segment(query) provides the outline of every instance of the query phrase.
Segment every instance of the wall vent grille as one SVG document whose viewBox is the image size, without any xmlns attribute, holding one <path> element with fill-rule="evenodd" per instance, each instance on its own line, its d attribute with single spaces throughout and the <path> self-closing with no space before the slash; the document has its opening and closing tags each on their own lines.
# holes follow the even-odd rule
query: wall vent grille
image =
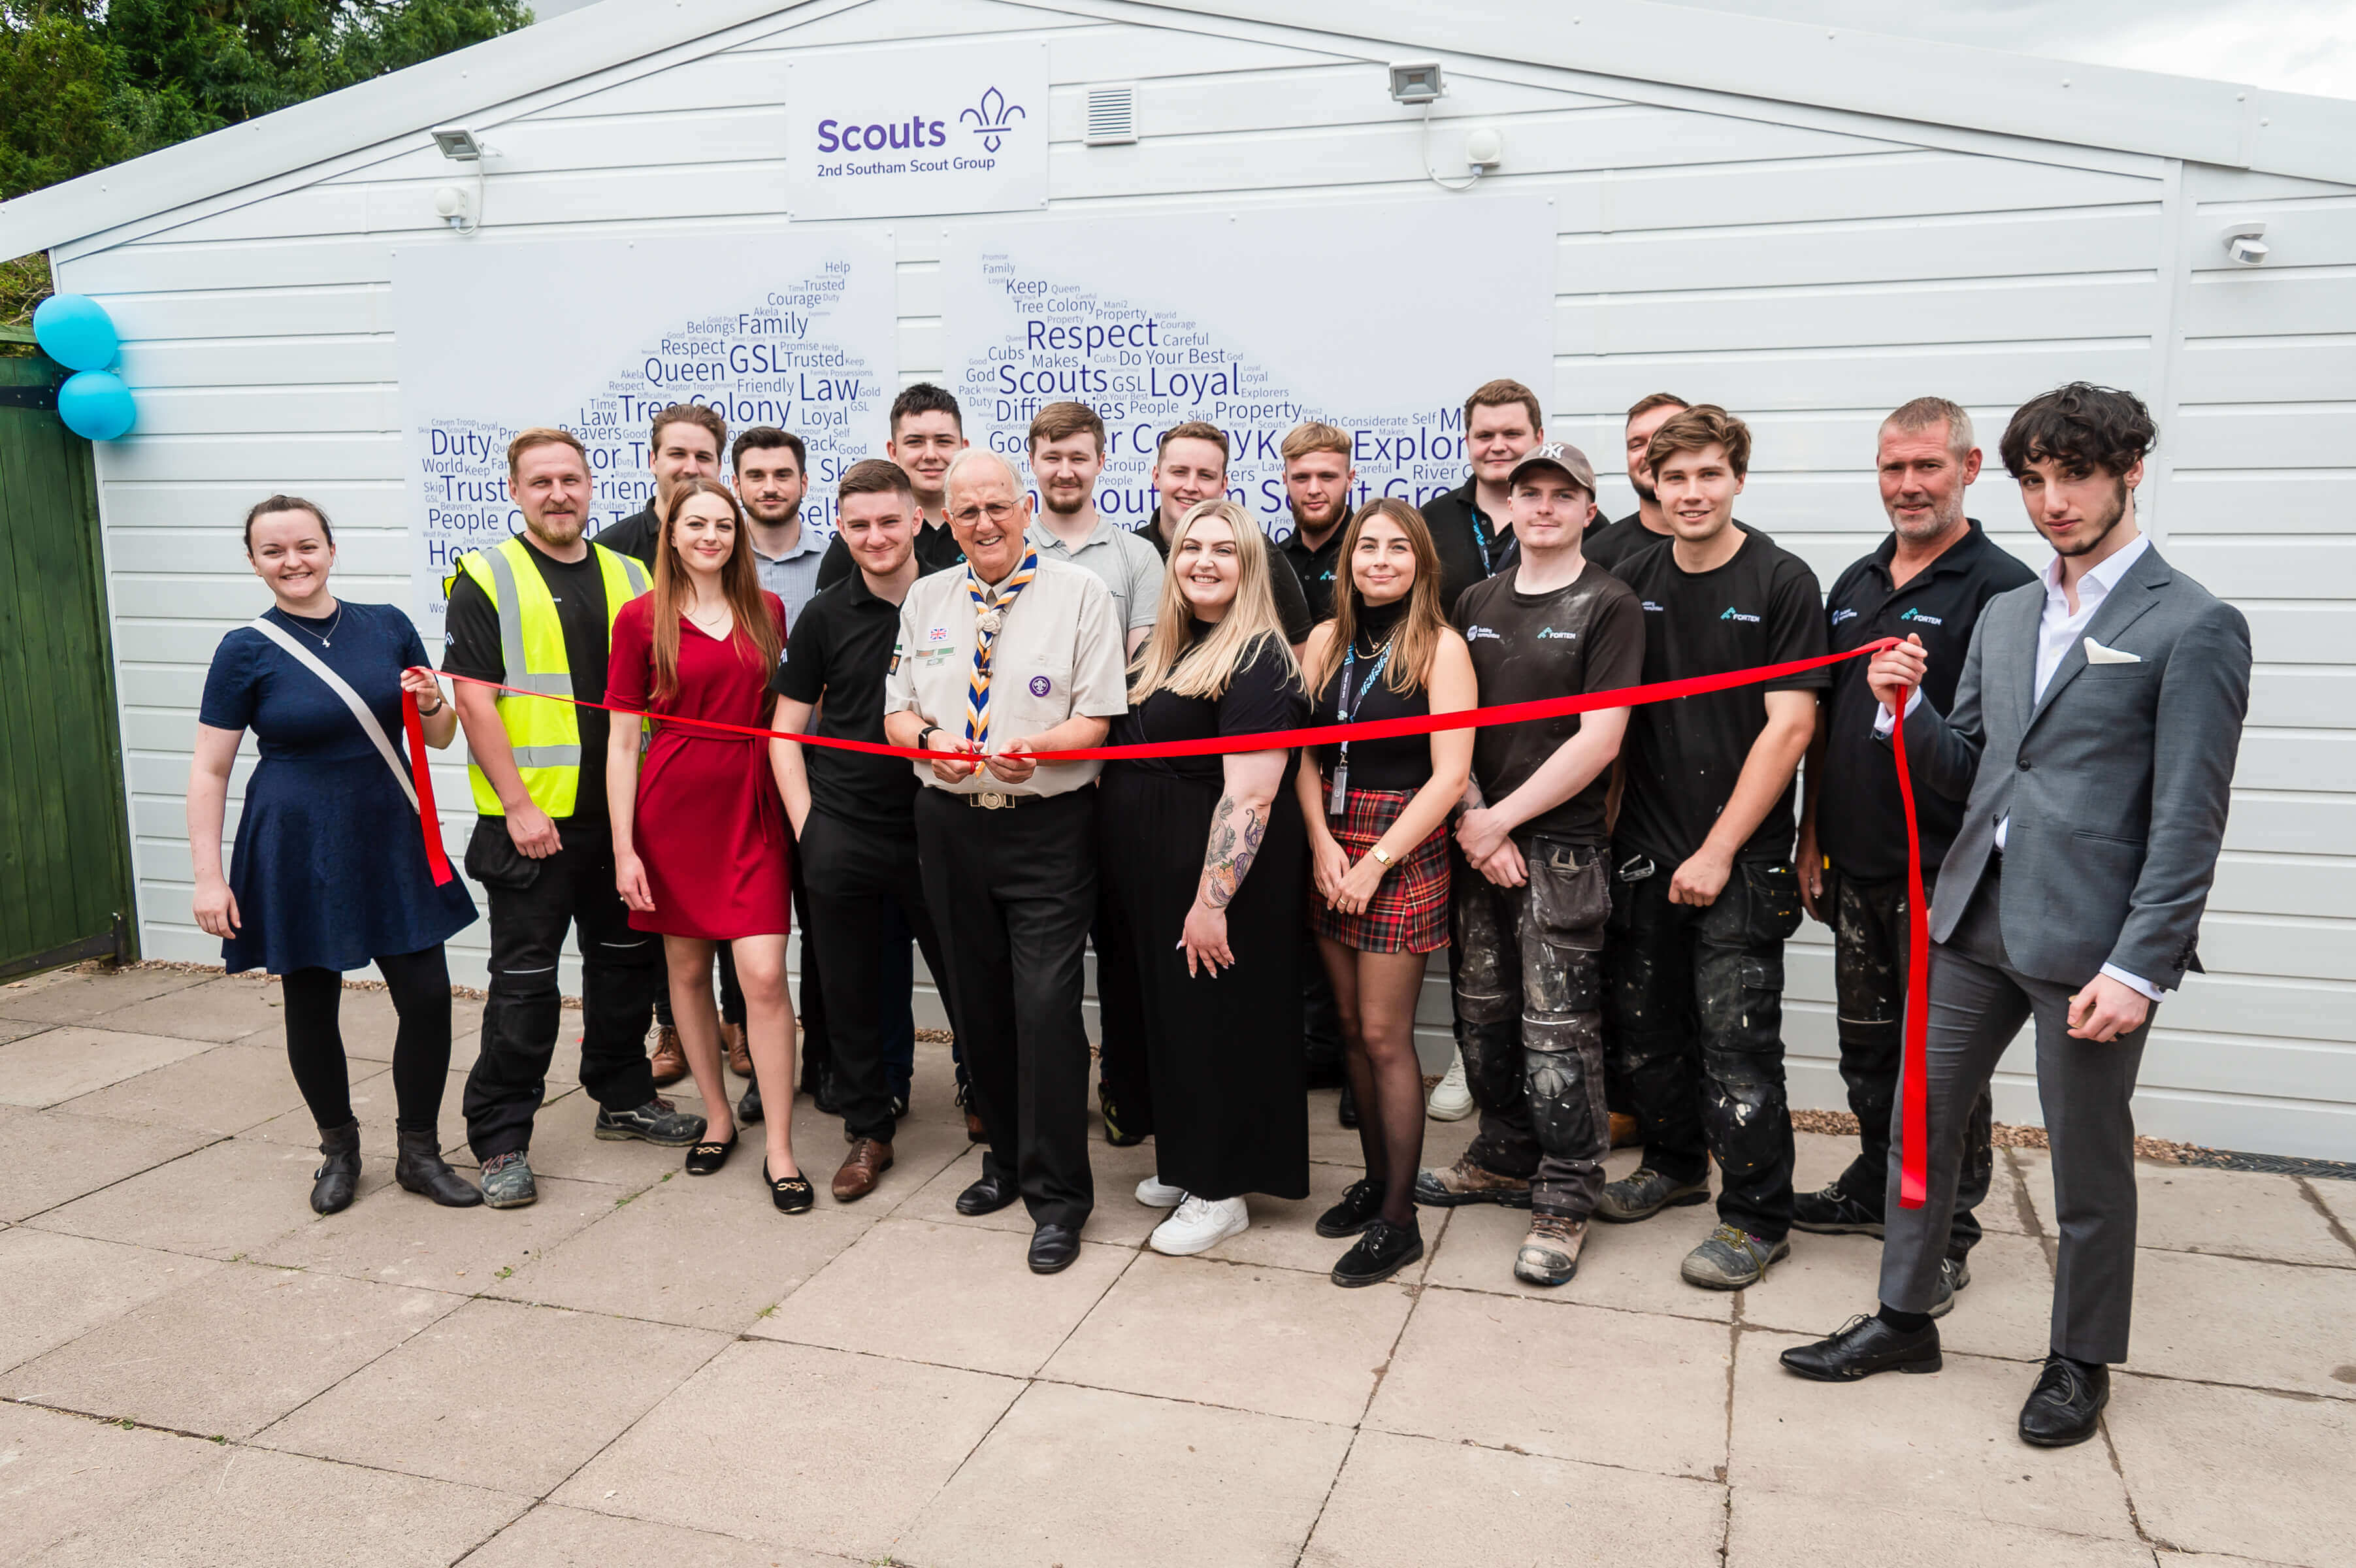
<svg viewBox="0 0 2356 1568">
<path fill-rule="evenodd" d="M 1130 83 L 1090 85 L 1086 95 L 1086 145 L 1093 146 L 1134 144 L 1138 139 L 1135 123 L 1135 87 Z"/>
</svg>

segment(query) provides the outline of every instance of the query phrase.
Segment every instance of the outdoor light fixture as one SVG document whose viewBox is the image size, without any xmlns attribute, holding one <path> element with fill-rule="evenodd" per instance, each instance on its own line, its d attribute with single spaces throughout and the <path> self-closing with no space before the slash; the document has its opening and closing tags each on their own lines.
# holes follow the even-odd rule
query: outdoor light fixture
<svg viewBox="0 0 2356 1568">
<path fill-rule="evenodd" d="M 432 128 L 430 134 L 439 153 L 452 161 L 473 166 L 477 183 L 471 199 L 462 187 L 444 185 L 435 191 L 434 203 L 437 215 L 456 233 L 469 236 L 480 229 L 485 190 L 485 160 L 491 152 L 468 126 L 462 124 L 446 124 Z"/>
<path fill-rule="evenodd" d="M 1435 61 L 1415 61 L 1391 64 L 1389 68 L 1390 94 L 1395 101 L 1403 104 L 1428 104 L 1445 93 L 1441 67 Z"/>
<path fill-rule="evenodd" d="M 462 162 L 478 162 L 485 155 L 486 149 L 470 128 L 461 124 L 434 127 L 430 132 L 439 151 L 447 158 Z"/>
<path fill-rule="evenodd" d="M 2255 266 L 2265 262 L 2270 253 L 2270 248 L 2262 238 L 2265 231 L 2265 224 L 2254 222 L 2240 226 L 2224 236 L 2224 244 L 2229 257 L 2236 265 Z"/>
</svg>

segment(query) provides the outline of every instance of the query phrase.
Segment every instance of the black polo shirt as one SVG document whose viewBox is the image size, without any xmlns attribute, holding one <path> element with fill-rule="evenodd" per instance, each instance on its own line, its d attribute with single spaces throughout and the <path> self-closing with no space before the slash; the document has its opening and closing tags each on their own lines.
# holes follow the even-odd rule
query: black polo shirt
<svg viewBox="0 0 2356 1568">
<path fill-rule="evenodd" d="M 1469 477 L 1459 489 L 1430 498 L 1419 508 L 1442 566 L 1442 612 L 1452 616 L 1457 600 L 1467 587 L 1518 563 L 1518 542 L 1509 527 L 1488 518 L 1477 506 L 1477 481 Z"/>
<path fill-rule="evenodd" d="M 922 575 L 964 564 L 964 556 L 948 524 L 920 521 L 913 549 Z M 816 586 L 820 592 L 859 574 L 845 541 L 839 532 L 832 537 L 822 558 L 816 579 Z"/>
<path fill-rule="evenodd" d="M 1293 648 L 1301 647 L 1322 617 L 1312 615 L 1309 597 L 1286 550 L 1275 544 L 1263 531 L 1253 531 L 1264 545 L 1274 605 L 1286 639 Z M 1170 547 L 1161 532 L 1158 514 L 1134 532 L 1145 538 L 1166 562 Z"/>
<path fill-rule="evenodd" d="M 1973 631 L 1983 607 L 1993 596 L 2037 580 L 2035 572 L 1986 535 L 1977 521 L 1970 521 L 1967 533 L 1899 589 L 1890 585 L 1895 534 L 1845 570 L 1827 595 L 1826 611 L 1830 651 L 1846 651 L 1886 637 L 1920 636 L 1929 652 L 1923 700 L 1943 714 L 1951 709 Z M 1824 767 L 1815 814 L 1819 849 L 1843 873 L 1864 882 L 1891 880 L 1906 875 L 1904 820 L 1890 746 L 1873 736 L 1876 705 L 1866 679 L 1867 658 L 1834 665 Z M 1927 872 L 1936 873 L 1960 827 L 1965 804 L 1920 788 L 1914 792 L 1922 858 Z"/>
<path fill-rule="evenodd" d="M 1313 621 L 1320 622 L 1332 618 L 1337 584 L 1341 571 L 1340 546 L 1347 532 L 1346 515 L 1333 529 L 1322 545 L 1312 549 L 1307 544 L 1296 520 L 1295 530 L 1279 550 L 1293 569 Z"/>
<path fill-rule="evenodd" d="M 656 548 L 660 533 L 660 526 L 651 502 L 648 507 L 608 526 L 594 536 L 594 542 L 606 548 L 638 560 L 651 572 L 655 565 Z"/>
<path fill-rule="evenodd" d="M 1620 565 L 1637 553 L 1669 537 L 1645 529 L 1639 512 L 1613 521 L 1598 521 L 1591 523 L 1582 541 L 1582 555 L 1617 575 Z"/>
<path fill-rule="evenodd" d="M 773 693 L 818 707 L 810 734 L 883 744 L 884 688 L 899 628 L 900 607 L 876 596 L 855 569 L 848 578 L 814 594 L 792 628 L 784 657 L 769 682 Z M 813 808 L 851 825 L 871 831 L 912 834 L 918 779 L 904 759 L 811 746 L 803 750 Z"/>
</svg>

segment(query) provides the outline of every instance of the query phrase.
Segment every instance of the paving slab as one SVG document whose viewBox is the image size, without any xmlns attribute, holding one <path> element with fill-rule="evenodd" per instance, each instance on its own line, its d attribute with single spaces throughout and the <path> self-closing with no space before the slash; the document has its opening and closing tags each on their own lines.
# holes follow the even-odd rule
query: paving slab
<svg viewBox="0 0 2356 1568">
<path fill-rule="evenodd" d="M 349 1074 L 348 1097 L 360 1129 L 363 1160 L 391 1162 L 398 1154 L 396 1096 L 391 1069 L 359 1058 L 347 1061 Z M 280 1113 L 240 1130 L 239 1135 L 284 1146 L 316 1151 L 321 1140 L 316 1119 L 297 1097 L 297 1103 Z M 472 1173 L 476 1162 L 463 1150 L 464 1123 L 457 1111 L 464 1086 L 464 1076 L 453 1073 L 443 1101 L 439 1135 L 450 1162 Z M 261 1048 L 249 1043 L 235 1048 L 259 1055 Z M 282 1073 L 286 1069 L 282 1056 L 278 1061 Z"/>
<path fill-rule="evenodd" d="M 2356 1271 L 2289 1265 L 2139 1249 L 2128 1369 L 2162 1375 L 2356 1399 L 2356 1386 L 2341 1374 L 2356 1358 Z"/>
<path fill-rule="evenodd" d="M 398 1345 L 459 1304 L 450 1295 L 245 1264 L 232 1264 L 192 1281 L 16 1369 L 0 1383 L 0 1395 L 204 1435 L 247 1437 Z"/>
<path fill-rule="evenodd" d="M 1141 1253 L 1040 1373 L 1049 1380 L 1345 1425 L 1357 1423 L 1384 1372 L 1415 1297 L 1397 1282 L 1344 1291 L 1319 1275 L 1269 1267 Z"/>
<path fill-rule="evenodd" d="M 614 1190 L 605 1185 L 546 1178 L 538 1181 L 539 1201 L 522 1209 L 442 1208 L 427 1197 L 386 1183 L 337 1215 L 316 1219 L 252 1251 L 252 1260 L 362 1279 L 466 1294 L 503 1294 L 504 1274 L 528 1266 L 576 1232 L 614 1212 Z M 626 1278 L 629 1271 L 607 1257 L 606 1271 Z"/>
<path fill-rule="evenodd" d="M 1133 1192 L 1139 1181 L 1154 1173 L 1151 1144 L 1115 1150 L 1097 1141 L 1089 1149 L 1095 1186 L 1095 1207 L 1083 1230 L 1084 1240 L 1119 1246 L 1138 1247 L 1168 1213 L 1136 1203 Z M 954 1226 L 986 1229 L 1027 1238 L 1035 1227 L 1020 1201 L 991 1215 L 969 1219 L 956 1213 L 956 1196 L 981 1175 L 981 1152 L 977 1147 L 958 1155 L 916 1190 L 891 1208 L 893 1218 L 932 1221 Z M 1018 1252 L 1027 1242 L 1016 1241 Z"/>
<path fill-rule="evenodd" d="M 1133 1250 L 1083 1243 L 1079 1258 L 1061 1273 L 1044 1277 L 1030 1273 L 1023 1251 L 999 1231 L 888 1218 L 873 1226 L 748 1329 L 755 1336 L 1021 1377 L 1035 1374 L 1137 1256 Z"/>
<path fill-rule="evenodd" d="M 316 1218 L 307 1202 L 320 1158 L 317 1152 L 241 1138 L 215 1143 L 38 1216 L 41 1228 L 173 1251 L 225 1258 L 246 1255 Z M 391 1182 L 390 1163 L 365 1164 L 358 1191 L 362 1203 Z"/>
<path fill-rule="evenodd" d="M 710 1178 L 673 1177 L 616 1204 L 613 1188 L 600 1184 L 561 1184 L 597 1195 L 603 1213 L 500 1282 L 482 1287 L 495 1294 L 556 1305 L 737 1334 L 755 1325 L 757 1316 L 809 1279 L 867 1229 L 869 1222 L 841 1212 L 816 1210 L 794 1217 L 778 1213 L 763 1187 L 728 1180 L 737 1174 L 734 1161 L 728 1170 Z M 516 1213 L 528 1216 L 547 1206 L 551 1182 L 543 1181 L 541 1204 Z"/>
<path fill-rule="evenodd" d="M 1308 1100 L 1311 1160 L 1339 1165 L 1364 1171 L 1364 1153 L 1358 1130 L 1340 1126 L 1337 1114 L 1339 1090 L 1310 1090 Z M 1479 1131 L 1478 1112 L 1454 1122 L 1437 1122 L 1427 1117 L 1423 1123 L 1422 1165 L 1443 1166 L 1454 1163 Z"/>
<path fill-rule="evenodd" d="M 1730 1329 L 1706 1322 L 1426 1286 L 1366 1419 L 1372 1429 L 1680 1476 L 1717 1478 L 1726 1460 Z"/>
<path fill-rule="evenodd" d="M 35 1111 L 0 1105 L 0 1220 L 18 1221 L 103 1188 L 216 1141 L 212 1134 L 55 1111 Z"/>
<path fill-rule="evenodd" d="M 1727 1496 L 1722 1485 L 1389 1434 L 1360 1433 L 1301 1560 L 1303 1568 L 1496 1568 L 1502 1564 L 1545 1564 L 1548 1568 L 1719 1568 Z"/>
<path fill-rule="evenodd" d="M 0 1044 L 7 1044 L 42 1032 L 56 1026 L 44 1022 L 16 1020 L 0 1016 Z"/>
<path fill-rule="evenodd" d="M 2356 1408 L 2340 1402 L 2115 1373 L 2105 1423 L 2145 1529 L 2151 1538 L 2182 1551 L 2219 1552 L 2314 1568 L 2345 1568 L 2356 1533 L 2356 1488 L 2349 1486 L 2350 1455 L 2356 1455 Z"/>
<path fill-rule="evenodd" d="M 210 1042 L 157 1035 L 124 1033 L 84 1026 L 54 1027 L 0 1047 L 0 1101 L 28 1107 L 52 1106 L 211 1048 Z"/>
<path fill-rule="evenodd" d="M 2343 1243 L 2356 1251 L 2356 1180 L 2311 1177 L 2303 1179 L 2304 1187 L 2330 1217 Z"/>
<path fill-rule="evenodd" d="M 64 970 L 0 985 L 0 1018 L 50 1024 L 80 1024 L 114 1010 L 173 992 L 188 989 L 218 976 L 200 972 L 128 968 L 105 972 Z"/>
<path fill-rule="evenodd" d="M 2016 1434 L 2019 1409 L 2036 1379 L 2020 1364 L 1950 1353 L 1935 1376 L 1891 1374 L 1840 1385 L 1807 1381 L 1783 1369 L 1776 1357 L 1803 1337 L 1767 1331 L 1741 1334 L 1734 1387 L 1730 1478 L 1738 1496 L 1753 1489 L 1806 1497 L 1829 1510 L 1876 1507 L 1897 1496 L 1926 1513 L 1969 1521 L 1999 1523 L 2128 1541 L 2136 1539 L 2126 1492 L 2100 1442 L 2053 1451 L 2029 1449 Z"/>
<path fill-rule="evenodd" d="M 63 1102 L 60 1110 L 138 1122 L 179 1126 L 218 1134 L 231 1134 L 289 1112 L 299 1113 L 316 1144 L 316 1124 L 301 1111 L 304 1101 L 283 1051 L 224 1044 Z"/>
<path fill-rule="evenodd" d="M 105 1026 L 112 1030 L 168 1035 L 184 1038 L 230 1042 L 270 1030 L 277 1036 L 272 1043 L 284 1047 L 284 1009 L 283 987 L 264 975 L 250 974 L 218 978 L 109 1011 L 105 1015 Z"/>
<path fill-rule="evenodd" d="M 213 1261 L 16 1226 L 0 1233 L 0 1370 L 15 1368 L 152 1300 L 223 1266 Z"/>
<path fill-rule="evenodd" d="M 1823 1568 L 1826 1563 L 1872 1563 L 1877 1568 L 1985 1568 L 1995 1562 L 2036 1564 L 2038 1568 L 2152 1568 L 2153 1552 L 2138 1541 L 2080 1535 L 1986 1520 L 1961 1526 L 1954 1517 L 1910 1507 L 1826 1507 L 1821 1498 L 1739 1487 L 1733 1496 L 1725 1568 Z M 1925 1489 L 1938 1486 L 1936 1477 L 1921 1483 Z"/>
<path fill-rule="evenodd" d="M 2137 1164 L 2138 1246 L 2150 1248 L 2356 1270 L 2356 1251 L 2333 1233 L 2329 1220 L 2308 1199 L 2297 1177 L 2264 1173 Z"/>
<path fill-rule="evenodd" d="M 232 1446 L 198 1469 L 74 1536 L 39 1559 L 41 1568 L 120 1568 L 123 1563 L 170 1564 L 174 1568 L 250 1568 L 258 1563 L 334 1564 L 338 1568 L 438 1568 L 455 1561 L 522 1511 L 530 1500 L 478 1487 L 456 1486 L 262 1450 Z"/>
<path fill-rule="evenodd" d="M 1209 1563 L 1226 1568 L 1289 1568 L 1296 1562 L 1350 1442 L 1348 1429 L 1102 1391 L 1037 1384 L 1027 1391 L 893 1551 L 893 1560 L 928 1568 L 1031 1568 L 1052 1563 L 1069 1568 L 1188 1568 Z"/>
<path fill-rule="evenodd" d="M 209 1442 L 0 1402 L 0 1563 L 14 1563 L 84 1526 L 131 1507 L 146 1494 L 218 1459 L 220 1450 Z"/>
<path fill-rule="evenodd" d="M 848 1559 L 799 1552 L 701 1531 L 541 1503 L 465 1559 L 466 1568 L 620 1568 L 624 1565 L 670 1564 L 681 1568 L 848 1568 Z"/>
<path fill-rule="evenodd" d="M 1943 1346 L 1949 1351 L 2041 1362 L 2050 1348 L 2052 1278 L 2043 1242 L 2027 1236 L 1987 1231 L 1969 1255 L 1972 1282 L 1958 1296 L 1953 1312 L 1938 1321 Z M 1825 1236 L 1794 1233 L 1792 1257 L 1773 1268 L 1765 1283 L 1742 1293 L 1745 1326 L 1788 1330 L 1815 1339 L 1831 1335 L 1853 1316 L 1876 1311 L 1882 1242 L 1867 1235 Z"/>
<path fill-rule="evenodd" d="M 1530 1221 L 1529 1211 L 1472 1204 L 1451 1210 L 1421 1209 L 1428 1250 L 1433 1243 L 1435 1217 L 1446 1214 L 1446 1228 L 1423 1279 L 1428 1283 L 1456 1288 L 1729 1323 L 1735 1306 L 1735 1294 L 1697 1289 L 1684 1283 L 1677 1273 L 1683 1258 L 1718 1222 L 1710 1205 L 1665 1210 L 1649 1220 L 1628 1226 L 1591 1220 L 1575 1279 L 1558 1288 L 1527 1284 L 1513 1275 L 1514 1261 Z"/>
<path fill-rule="evenodd" d="M 1025 1387 L 1021 1381 L 980 1373 L 775 1342 L 740 1341 L 731 1346 L 565 1484 L 552 1502 L 873 1562 L 886 1555 Z"/>
<path fill-rule="evenodd" d="M 720 1336 L 673 1326 L 490 1300 L 473 1300 L 261 1435 L 263 1445 L 447 1480 L 464 1479 L 529 1496 L 542 1497 L 666 1396 L 727 1342 Z"/>
<path fill-rule="evenodd" d="M 535 1174 L 602 1182 L 631 1189 L 644 1189 L 668 1173 L 681 1172 L 686 1148 L 661 1148 L 637 1140 L 602 1141 L 593 1133 L 597 1103 L 578 1088 L 562 1090 L 552 1084 L 534 1124 L 528 1158 Z M 444 1136 L 463 1144 L 465 1133 L 462 1122 L 445 1117 Z M 758 1184 L 758 1159 L 753 1162 L 749 1178 Z M 472 1157 L 463 1154 L 451 1156 L 455 1162 Z"/>
<path fill-rule="evenodd" d="M 1311 1195 L 1303 1200 L 1284 1200 L 1254 1194 L 1248 1198 L 1250 1229 L 1220 1243 L 1209 1255 L 1226 1261 L 1288 1268 L 1326 1276 L 1355 1243 L 1355 1237 L 1332 1240 L 1315 1234 L 1316 1218 L 1337 1202 L 1364 1174 L 1359 1167 L 1312 1162 L 1311 1168 Z M 1419 1216 L 1429 1259 L 1444 1217 L 1440 1211 L 1425 1210 Z M 1422 1278 L 1426 1264 L 1417 1264 L 1394 1277 L 1410 1284 Z M 1134 1204 L 1133 1191 L 1122 1194 L 1121 1200 Z"/>
</svg>

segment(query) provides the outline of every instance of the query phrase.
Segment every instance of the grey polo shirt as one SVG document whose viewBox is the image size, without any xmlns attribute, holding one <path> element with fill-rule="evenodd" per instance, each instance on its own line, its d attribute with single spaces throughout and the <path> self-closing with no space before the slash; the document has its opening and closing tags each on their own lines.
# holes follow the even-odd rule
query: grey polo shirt
<svg viewBox="0 0 2356 1568">
<path fill-rule="evenodd" d="M 826 541 L 816 538 L 807 521 L 803 521 L 795 547 L 782 557 L 768 557 L 755 544 L 751 550 L 761 586 L 778 596 L 786 609 L 788 633 L 810 598 L 817 592 L 819 569 L 824 558 Z"/>
<path fill-rule="evenodd" d="M 1025 536 L 1044 559 L 1057 559 L 1085 568 L 1102 581 L 1113 598 L 1119 624 L 1126 629 L 1150 628 L 1155 622 L 1165 564 L 1160 553 L 1141 536 L 1099 516 L 1094 532 L 1076 548 L 1068 547 L 1034 517 Z"/>
</svg>

